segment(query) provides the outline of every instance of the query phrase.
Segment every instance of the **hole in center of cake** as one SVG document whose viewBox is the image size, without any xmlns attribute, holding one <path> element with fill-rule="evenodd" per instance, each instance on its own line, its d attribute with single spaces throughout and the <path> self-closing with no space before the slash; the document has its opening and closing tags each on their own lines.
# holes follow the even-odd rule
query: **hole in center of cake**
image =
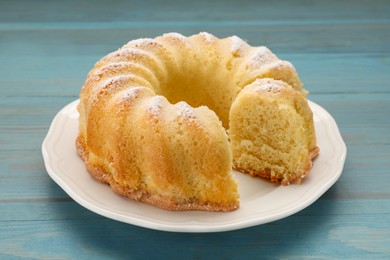
<svg viewBox="0 0 390 260">
<path fill-rule="evenodd" d="M 175 104 L 181 101 L 183 101 L 194 107 L 206 106 L 210 109 L 214 111 L 222 122 L 223 126 L 227 129 L 229 124 L 229 113 L 231 105 L 238 91 L 236 85 L 227 87 L 227 85 L 235 84 L 232 81 L 228 80 L 224 77 L 215 75 L 203 75 L 199 73 L 192 72 L 187 74 L 181 73 L 176 73 L 170 76 L 167 82 L 161 86 L 161 93 L 157 93 L 166 97 L 169 101 L 171 103 Z"/>
</svg>

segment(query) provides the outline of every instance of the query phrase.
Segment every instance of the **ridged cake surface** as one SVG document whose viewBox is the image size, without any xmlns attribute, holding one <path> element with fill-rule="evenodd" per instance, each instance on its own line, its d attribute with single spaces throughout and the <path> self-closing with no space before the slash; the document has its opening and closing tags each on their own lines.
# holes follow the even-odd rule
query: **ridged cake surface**
<svg viewBox="0 0 390 260">
<path fill-rule="evenodd" d="M 220 39 L 208 33 L 202 33 L 188 37 L 175 33 L 168 33 L 153 39 L 145 38 L 131 41 L 118 50 L 109 54 L 98 61 L 90 72 L 80 94 L 79 115 L 79 135 L 76 141 L 79 153 L 84 160 L 90 174 L 99 180 L 109 184 L 114 191 L 127 197 L 170 210 L 194 210 L 229 211 L 239 208 L 237 184 L 231 173 L 235 154 L 236 144 L 231 146 L 226 130 L 236 113 L 231 113 L 232 104 L 236 102 L 235 111 L 241 110 L 235 98 L 248 85 L 261 78 L 271 78 L 282 81 L 291 86 L 291 91 L 298 93 L 305 101 L 306 92 L 293 66 L 289 62 L 281 60 L 266 47 L 252 47 L 236 36 Z M 234 135 L 234 127 L 229 132 Z"/>
</svg>

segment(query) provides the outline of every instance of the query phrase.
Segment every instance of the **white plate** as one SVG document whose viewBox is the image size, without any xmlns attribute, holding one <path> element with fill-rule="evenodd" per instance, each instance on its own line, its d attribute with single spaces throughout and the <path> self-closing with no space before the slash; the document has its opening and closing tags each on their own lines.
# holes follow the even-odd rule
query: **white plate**
<svg viewBox="0 0 390 260">
<path fill-rule="evenodd" d="M 53 180 L 78 203 L 90 210 L 106 217 L 131 224 L 158 230 L 181 232 L 215 232 L 233 230 L 261 224 L 277 220 L 293 214 L 303 209 L 313 203 L 333 185 L 341 175 L 346 155 L 346 147 L 342 139 L 336 124 L 332 117 L 320 106 L 312 102 L 310 104 L 314 114 L 314 118 L 320 154 L 315 161 L 312 171 L 304 180 L 301 185 L 279 186 L 259 178 L 255 178 L 237 172 L 233 173 L 239 181 L 240 203 L 240 209 L 227 213 L 219 212 L 189 211 L 167 211 L 145 204 L 127 199 L 112 192 L 109 186 L 101 183 L 92 178 L 87 172 L 83 161 L 79 158 L 75 146 L 75 141 L 78 131 L 78 113 L 76 109 L 78 99 L 65 107 L 57 114 L 43 143 L 42 150 L 47 171 Z"/>
</svg>

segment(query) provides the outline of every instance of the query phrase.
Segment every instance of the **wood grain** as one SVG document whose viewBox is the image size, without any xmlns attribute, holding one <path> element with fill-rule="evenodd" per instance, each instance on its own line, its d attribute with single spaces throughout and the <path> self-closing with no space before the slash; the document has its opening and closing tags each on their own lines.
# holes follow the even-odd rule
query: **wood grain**
<svg viewBox="0 0 390 260">
<path fill-rule="evenodd" d="M 233 259 L 283 258 L 292 259 L 390 259 L 390 109 L 390 2 L 383 0 L 359 1 L 317 1 L 297 0 L 281 2 L 244 0 L 212 1 L 145 0 L 141 1 L 108 0 L 86 1 L 15 1 L 0 1 L 0 252 L 0 258 L 101 259 L 113 258 L 140 259 L 148 258 Z M 41 145 L 53 118 L 62 107 L 77 98 L 87 73 L 98 59 L 134 38 L 153 37 L 172 30 L 187 35 L 207 31 L 221 37 L 238 35 L 253 45 L 266 45 L 280 57 L 293 63 L 310 94 L 309 98 L 329 111 L 336 120 L 348 148 L 348 154 L 343 173 L 337 183 L 316 202 L 293 216 L 271 223 L 235 231 L 210 234 L 193 234 L 160 232 L 117 222 L 91 212 L 76 203 L 46 174 L 41 152 Z"/>
</svg>

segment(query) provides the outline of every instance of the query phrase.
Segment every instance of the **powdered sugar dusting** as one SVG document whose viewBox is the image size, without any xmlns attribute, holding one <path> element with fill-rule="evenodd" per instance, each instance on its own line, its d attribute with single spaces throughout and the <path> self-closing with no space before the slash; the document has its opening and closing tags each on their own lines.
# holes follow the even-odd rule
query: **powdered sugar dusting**
<svg viewBox="0 0 390 260">
<path fill-rule="evenodd" d="M 209 33 L 205 32 L 201 32 L 199 35 L 203 37 L 207 42 L 211 42 L 214 41 L 214 36 Z"/>
<path fill-rule="evenodd" d="M 171 37 L 177 39 L 178 39 L 184 42 L 186 39 L 186 37 L 179 33 L 173 32 L 169 32 L 171 33 L 167 33 L 163 34 L 163 37 Z"/>
<path fill-rule="evenodd" d="M 104 58 L 107 60 L 112 60 L 114 57 L 116 62 L 121 61 L 128 61 L 128 57 L 131 56 L 132 58 L 136 56 L 141 56 L 146 57 L 144 56 L 149 56 L 151 55 L 147 52 L 136 48 L 128 47 L 126 48 L 122 48 L 116 51 L 111 53 Z"/>
<path fill-rule="evenodd" d="M 249 62 L 249 67 L 250 65 L 251 69 L 258 69 L 265 65 L 266 64 L 276 59 L 276 56 L 267 48 L 263 46 L 256 48 L 255 52 L 254 52 L 252 57 Z"/>
<path fill-rule="evenodd" d="M 280 85 L 270 84 L 263 84 L 265 85 L 260 85 L 255 87 L 255 90 L 258 91 L 275 92 L 281 91 L 280 90 L 284 87 L 278 86 Z"/>
<path fill-rule="evenodd" d="M 154 39 L 148 38 L 140 38 L 138 39 L 137 39 L 130 41 L 126 44 L 125 43 L 124 47 L 130 47 L 144 45 L 144 44 L 149 42 L 154 41 Z"/>
<path fill-rule="evenodd" d="M 120 87 L 124 80 L 124 79 L 128 77 L 123 75 L 120 75 L 116 76 L 106 80 L 92 89 L 93 93 L 94 94 L 90 96 L 90 102 L 93 103 L 97 102 L 99 99 L 104 97 L 105 96 L 101 93 L 112 93 L 116 88 L 117 90 L 119 86 Z"/>
<path fill-rule="evenodd" d="M 180 102 L 179 102 L 175 105 L 179 108 L 177 112 L 178 118 L 180 122 L 187 121 L 188 123 L 195 124 L 196 122 L 196 116 L 194 112 L 194 108 L 193 108 L 186 103 L 182 101 Z"/>
<path fill-rule="evenodd" d="M 193 108 L 192 108 L 186 103 L 182 101 L 180 102 L 178 102 L 177 105 L 179 107 L 178 114 L 182 116 L 189 117 L 194 116 L 194 113 Z"/>
<path fill-rule="evenodd" d="M 102 78 L 106 76 L 108 76 L 124 68 L 130 62 L 122 61 L 114 61 L 114 62 L 99 68 L 95 71 L 93 73 L 90 77 L 89 75 L 89 80 L 99 81 Z"/>
<path fill-rule="evenodd" d="M 240 38 L 239 37 L 234 35 L 234 36 L 231 37 L 231 51 L 233 54 L 234 55 L 240 55 L 242 53 L 245 46 L 245 42 Z"/>
<path fill-rule="evenodd" d="M 163 97 L 161 96 L 154 96 L 151 100 L 149 104 L 148 105 L 148 110 L 154 114 L 156 114 L 157 115 L 161 113 L 162 105 L 162 101 Z"/>
<path fill-rule="evenodd" d="M 287 61 L 280 61 L 276 67 L 274 67 L 278 70 L 282 70 L 284 68 L 292 69 L 295 70 L 295 69 L 291 63 Z"/>
<path fill-rule="evenodd" d="M 127 91 L 123 93 L 122 94 L 120 98 L 122 100 L 120 101 L 125 100 L 133 100 L 138 97 L 143 87 L 134 87 L 129 90 L 131 91 Z"/>
<path fill-rule="evenodd" d="M 117 87 L 128 79 L 131 76 L 125 75 L 117 75 L 115 76 L 110 78 L 103 82 L 103 84 L 99 85 L 96 89 L 96 90 L 107 89 L 113 89 Z"/>
<path fill-rule="evenodd" d="M 174 42 L 176 45 L 177 43 L 180 44 L 184 45 L 189 48 L 190 48 L 190 44 L 187 37 L 184 36 L 178 33 L 170 32 L 172 33 L 167 33 L 162 36 L 162 37 L 166 39 L 167 38 Z"/>
<path fill-rule="evenodd" d="M 127 89 L 119 93 L 116 99 L 116 106 L 115 106 L 118 113 L 122 113 L 124 111 L 129 111 L 125 108 L 129 105 L 140 96 L 143 91 L 143 87 L 134 87 L 130 89 Z"/>
<path fill-rule="evenodd" d="M 153 125 L 158 125 L 161 119 L 162 108 L 163 104 L 162 102 L 164 98 L 165 97 L 159 96 L 153 96 L 152 98 L 148 99 L 146 104 L 145 111 L 145 118 Z"/>
</svg>

